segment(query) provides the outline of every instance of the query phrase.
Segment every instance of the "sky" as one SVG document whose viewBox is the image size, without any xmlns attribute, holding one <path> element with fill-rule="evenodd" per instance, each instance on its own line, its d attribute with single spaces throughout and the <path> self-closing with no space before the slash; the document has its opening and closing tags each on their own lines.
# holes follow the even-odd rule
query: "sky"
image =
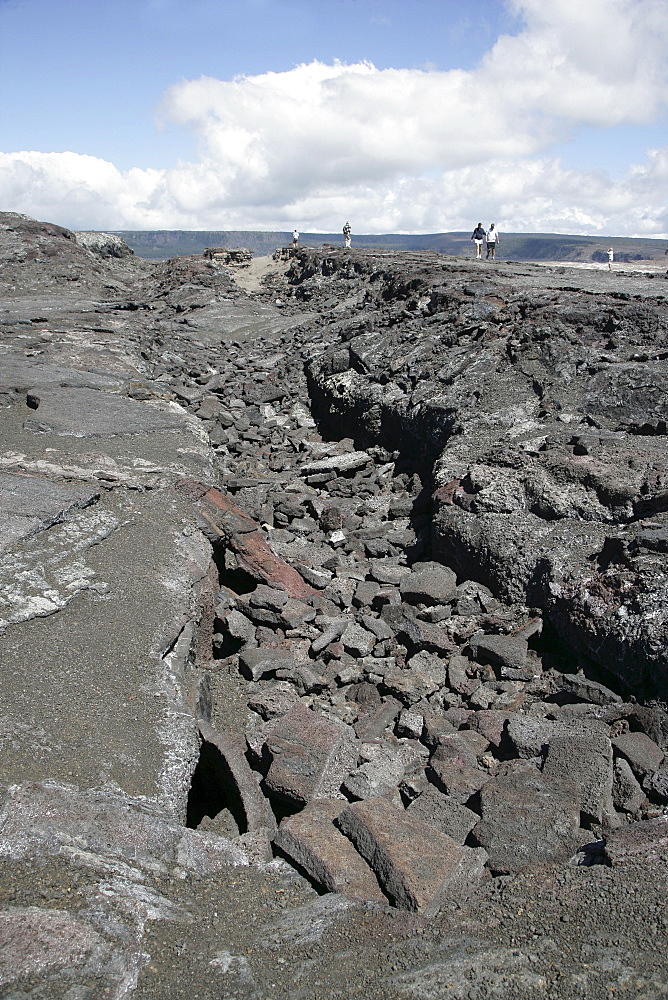
<svg viewBox="0 0 668 1000">
<path fill-rule="evenodd" d="M 75 229 L 117 230 L 177 229 L 339 232 L 347 219 L 356 233 L 431 233 L 468 230 L 494 221 L 500 232 L 539 232 L 668 238 L 668 0 L 0 0 L 0 210 L 20 212 Z"/>
</svg>

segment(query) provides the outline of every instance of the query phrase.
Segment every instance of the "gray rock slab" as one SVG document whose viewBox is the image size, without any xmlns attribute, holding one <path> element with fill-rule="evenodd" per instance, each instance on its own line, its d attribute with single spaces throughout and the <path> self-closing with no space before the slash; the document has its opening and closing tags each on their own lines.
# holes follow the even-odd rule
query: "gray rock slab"
<svg viewBox="0 0 668 1000">
<path fill-rule="evenodd" d="M 209 872 L 222 864 L 247 865 L 248 859 L 244 850 L 230 840 L 189 830 L 160 811 L 130 804 L 123 797 L 101 792 L 84 792 L 72 786 L 41 782 L 12 786 L 0 814 L 0 855 L 16 859 L 37 857 L 43 854 L 62 854 L 86 862 L 86 855 L 90 855 L 89 863 L 95 867 L 95 858 L 118 859 L 140 870 L 165 872 L 167 864 L 188 862 L 188 856 L 201 854 L 193 870 L 201 870 L 201 857 L 212 844 L 218 855 L 218 865 L 207 865 Z"/>
<path fill-rule="evenodd" d="M 580 810 L 600 822 L 611 817 L 614 813 L 612 798 L 613 774 L 612 746 L 608 737 L 592 733 L 585 736 L 572 735 L 551 737 L 542 773 L 548 777 L 574 780 L 580 791 Z"/>
<path fill-rule="evenodd" d="M 54 364 L 43 363 L 9 354 L 0 353 L 0 386 L 26 390 L 30 387 L 49 388 L 69 387 L 73 388 L 106 389 L 119 389 L 123 384 L 122 376 L 111 374 L 101 374 Z"/>
<path fill-rule="evenodd" d="M 645 793 L 635 777 L 627 760 L 620 756 L 614 763 L 614 772 L 612 793 L 614 806 L 619 810 L 634 814 L 646 803 L 647 799 Z"/>
<path fill-rule="evenodd" d="M 426 772 L 429 779 L 439 789 L 459 804 L 464 805 L 491 779 L 491 775 L 480 768 L 459 762 L 450 758 L 446 759 L 440 759 L 433 757 Z"/>
<path fill-rule="evenodd" d="M 609 726 L 603 722 L 594 719 L 559 721 L 527 716 L 516 714 L 508 720 L 507 731 L 509 738 L 519 756 L 525 758 L 530 758 L 540 756 L 554 737 L 584 736 L 596 734 L 608 737 L 610 732 Z"/>
<path fill-rule="evenodd" d="M 41 389 L 37 387 L 29 391 L 29 396 L 38 404 L 34 415 L 25 418 L 24 427 L 29 430 L 67 436 L 84 437 L 149 434 L 159 431 L 186 429 L 186 415 L 174 405 L 149 403 L 110 393 L 86 388 L 53 388 Z"/>
<path fill-rule="evenodd" d="M 445 683 L 445 661 L 437 655 L 422 649 L 410 658 L 406 669 L 396 668 L 389 671 L 385 674 L 384 683 L 391 693 L 405 704 L 410 706 L 434 693 Z"/>
<path fill-rule="evenodd" d="M 600 683 L 591 680 L 580 674 L 563 674 L 558 678 L 561 689 L 586 702 L 602 706 L 618 704 L 622 702 L 622 697 Z"/>
<path fill-rule="evenodd" d="M 356 623 L 350 622 L 341 635 L 341 640 L 345 650 L 355 657 L 363 657 L 368 655 L 376 644 L 376 636 L 371 632 Z"/>
<path fill-rule="evenodd" d="M 28 907 L 12 907 L 0 912 L 0 987 L 28 976 L 56 975 L 60 970 L 76 968 L 81 977 L 96 977 L 102 980 L 103 970 L 107 973 L 112 963 L 113 953 L 108 944 L 90 925 L 64 910 L 32 906 Z"/>
<path fill-rule="evenodd" d="M 294 686 L 286 681 L 281 681 L 271 686 L 266 686 L 260 691 L 252 695 L 248 700 L 248 707 L 253 711 L 258 713 L 264 720 L 273 720 L 281 718 L 295 705 L 299 702 L 299 697 L 295 690 Z"/>
<path fill-rule="evenodd" d="M 2 726 L 11 736 L 0 757 L 0 780 L 11 782 L 42 779 L 45 775 L 88 788 L 111 782 L 131 795 L 142 795 L 184 818 L 191 773 L 198 754 L 193 708 L 195 694 L 190 649 L 197 644 L 197 626 L 185 611 L 198 606 L 205 591 L 210 590 L 211 545 L 196 531 L 183 535 L 188 510 L 168 494 L 157 490 L 133 501 L 118 493 L 105 494 L 103 502 L 8 549 L 3 561 L 0 599 L 7 605 L 9 624 L 0 639 L 2 661 L 13 665 L 3 676 Z"/>
<path fill-rule="evenodd" d="M 613 739 L 613 745 L 616 752 L 627 759 L 635 775 L 641 778 L 658 770 L 664 759 L 664 753 L 660 747 L 644 733 L 636 732 L 628 732 Z"/>
<path fill-rule="evenodd" d="M 356 733 L 360 740 L 368 741 L 380 737 L 389 728 L 394 726 L 395 721 L 401 710 L 401 703 L 395 699 L 389 698 L 370 715 L 362 717 L 356 724 Z"/>
<path fill-rule="evenodd" d="M 410 602 L 440 605 L 447 603 L 455 597 L 457 592 L 456 575 L 453 570 L 437 562 L 415 563 L 411 572 L 400 579 L 400 591 L 403 599 Z"/>
<path fill-rule="evenodd" d="M 366 744 L 360 748 L 361 757 L 368 758 L 345 779 L 343 786 L 345 793 L 357 799 L 365 799 L 390 793 L 399 785 L 411 760 L 409 756 L 391 746 L 379 745 L 375 746 Z M 371 755 L 364 752 L 371 749 Z"/>
<path fill-rule="evenodd" d="M 304 905 L 296 907 L 260 928 L 262 945 L 266 949 L 275 949 L 286 943 L 292 948 L 316 943 L 322 940 L 325 935 L 339 923 L 347 912 L 360 908 L 360 903 L 341 894 L 328 894 Z"/>
<path fill-rule="evenodd" d="M 437 913 L 445 899 L 461 897 L 478 884 L 483 876 L 486 854 L 459 845 L 449 837 L 397 807 L 384 798 L 375 798 L 351 804 L 340 813 L 338 824 L 372 868 L 385 892 L 399 908 L 416 911 L 429 916 Z"/>
<path fill-rule="evenodd" d="M 606 854 L 613 867 L 638 862 L 655 866 L 658 870 L 662 856 L 664 857 L 668 848 L 668 818 L 663 816 L 656 819 L 634 823 L 612 832 L 606 840 Z"/>
<path fill-rule="evenodd" d="M 563 861 L 570 857 L 577 846 L 580 818 L 580 790 L 574 781 L 550 778 L 537 771 L 527 769 L 496 777 L 486 783 L 480 790 L 480 805 L 481 819 L 474 830 L 477 841 L 488 851 L 490 868 L 497 873 L 515 873 L 538 866 Z"/>
<path fill-rule="evenodd" d="M 98 489 L 77 487 L 53 482 L 42 476 L 0 473 L 0 550 L 18 539 L 30 536 L 64 519 L 73 512 L 84 508 L 98 500 L 100 495 Z"/>
<path fill-rule="evenodd" d="M 264 784 L 270 795 L 301 805 L 313 799 L 333 797 L 339 793 L 341 783 L 357 764 L 358 749 L 354 731 L 349 727 L 332 721 L 297 703 L 279 720 L 266 744 L 272 761 Z"/>
<path fill-rule="evenodd" d="M 243 674 L 251 680 L 256 681 L 264 677 L 275 675 L 277 670 L 293 670 L 295 666 L 295 660 L 293 655 L 289 650 L 267 647 L 244 649 L 239 655 L 240 667 Z"/>
<path fill-rule="evenodd" d="M 472 651 L 477 658 L 499 666 L 503 676 L 503 668 L 520 671 L 525 667 L 528 649 L 527 641 L 515 636 L 493 635 L 473 635 L 469 641 Z"/>
<path fill-rule="evenodd" d="M 643 787 L 648 793 L 657 798 L 664 803 L 668 802 L 668 767 L 664 765 L 651 774 L 646 775 L 643 781 Z"/>
<path fill-rule="evenodd" d="M 437 738 L 432 761 L 454 762 L 472 767 L 477 767 L 479 759 L 489 748 L 489 741 L 479 732 L 475 730 L 463 730 L 453 733 L 442 733 Z"/>
<path fill-rule="evenodd" d="M 350 472 L 364 467 L 369 464 L 371 460 L 369 456 L 366 452 L 351 452 L 345 454 L 328 456 L 308 463 L 303 464 L 300 468 L 300 474 L 308 476 L 317 474 L 323 472 L 334 471 L 338 473 Z"/>
<path fill-rule="evenodd" d="M 317 882 L 331 892 L 337 892 L 355 899 L 387 902 L 374 874 L 362 857 L 335 824 L 345 804 L 342 800 L 319 799 L 310 803 L 299 813 L 282 821 L 274 841 L 276 846 L 298 864 Z"/>
<path fill-rule="evenodd" d="M 480 818 L 476 813 L 441 792 L 434 785 L 430 785 L 407 807 L 407 813 L 418 818 L 454 840 L 458 844 L 463 845 L 471 831 Z"/>
</svg>

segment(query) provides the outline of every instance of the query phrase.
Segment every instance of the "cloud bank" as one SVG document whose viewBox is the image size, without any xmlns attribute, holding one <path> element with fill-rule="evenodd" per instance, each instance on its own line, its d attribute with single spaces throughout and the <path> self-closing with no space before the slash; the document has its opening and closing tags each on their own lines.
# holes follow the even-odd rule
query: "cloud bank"
<svg viewBox="0 0 668 1000">
<path fill-rule="evenodd" d="M 570 169 L 550 151 L 585 126 L 600 129 L 652 123 L 666 114 L 668 97 L 668 7 L 663 0 L 507 0 L 526 25 L 517 36 L 500 36 L 475 71 L 379 70 L 370 63 L 326 65 L 315 61 L 284 72 L 221 80 L 208 77 L 177 83 L 163 96 L 161 119 L 194 133 L 198 159 L 166 169 L 119 170 L 111 163 L 79 153 L 20 152 L 0 154 L 0 202 L 4 207 L 78 228 L 145 229 L 271 229 L 338 230 L 346 217 L 358 232 L 466 230 L 480 218 L 506 230 L 667 236 L 668 145 L 649 150 L 620 177 L 610 178 L 603 163 L 595 172 Z"/>
</svg>

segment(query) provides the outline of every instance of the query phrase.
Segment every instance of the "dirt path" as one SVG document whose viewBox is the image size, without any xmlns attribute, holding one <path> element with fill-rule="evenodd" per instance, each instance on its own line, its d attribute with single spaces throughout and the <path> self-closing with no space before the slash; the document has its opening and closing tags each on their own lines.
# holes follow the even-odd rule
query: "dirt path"
<svg viewBox="0 0 668 1000">
<path fill-rule="evenodd" d="M 271 274 L 282 274 L 287 270 L 288 262 L 282 261 L 276 261 L 270 256 L 261 256 L 253 259 L 249 266 L 244 268 L 228 268 L 230 275 L 241 288 L 250 293 L 261 290 L 263 278 Z"/>
</svg>

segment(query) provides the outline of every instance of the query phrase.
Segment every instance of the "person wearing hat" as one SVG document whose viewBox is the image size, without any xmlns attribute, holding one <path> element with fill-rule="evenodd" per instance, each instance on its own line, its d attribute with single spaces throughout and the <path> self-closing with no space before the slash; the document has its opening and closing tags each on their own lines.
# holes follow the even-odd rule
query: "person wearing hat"
<svg viewBox="0 0 668 1000">
<path fill-rule="evenodd" d="M 614 250 L 611 246 L 607 249 L 608 263 L 608 269 L 612 271 L 612 265 L 614 258 Z"/>
</svg>

